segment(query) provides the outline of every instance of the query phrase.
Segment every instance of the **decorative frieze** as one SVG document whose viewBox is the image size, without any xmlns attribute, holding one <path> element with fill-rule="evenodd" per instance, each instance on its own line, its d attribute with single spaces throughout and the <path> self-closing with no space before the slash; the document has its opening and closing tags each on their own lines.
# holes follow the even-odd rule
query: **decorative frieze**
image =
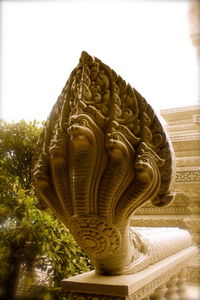
<svg viewBox="0 0 200 300">
<path fill-rule="evenodd" d="M 200 166 L 184 166 L 180 167 L 178 167 L 177 166 L 176 171 L 180 172 L 183 171 L 200 171 Z"/>
<path fill-rule="evenodd" d="M 171 206 L 163 208 L 159 208 L 155 209 L 152 207 L 145 207 L 145 206 L 139 209 L 138 210 L 136 214 L 137 215 L 164 215 L 164 214 L 168 215 L 173 214 L 171 215 L 180 214 L 184 214 L 182 215 L 189 213 L 189 211 L 186 205 L 185 205 L 182 207 L 174 205 L 172 206 Z"/>
<path fill-rule="evenodd" d="M 84 293 L 71 292 L 69 295 L 70 299 L 73 300 L 124 300 L 127 298 L 125 297 L 116 296 L 100 295 L 96 294 Z"/>
<path fill-rule="evenodd" d="M 188 141 L 187 139 L 180 141 L 182 140 L 178 141 L 173 141 L 171 138 L 173 145 L 173 146 L 175 153 L 179 151 L 191 151 L 200 149 L 200 140 L 195 139 Z"/>
<path fill-rule="evenodd" d="M 193 140 L 197 141 L 198 145 L 200 141 L 200 135 L 197 131 L 197 133 L 192 133 L 188 135 L 189 134 L 180 135 L 170 136 L 171 141 L 173 142 L 182 141 L 180 142 L 185 141 L 193 141 Z M 185 148 L 187 148 L 187 145 L 185 145 Z"/>
<path fill-rule="evenodd" d="M 176 177 L 175 181 L 178 182 L 200 182 L 200 170 L 196 170 L 192 171 L 179 171 L 181 172 L 177 171 L 176 173 Z"/>
<path fill-rule="evenodd" d="M 187 268 L 187 272 L 186 277 L 188 282 L 193 282 L 197 283 L 196 282 L 200 283 L 200 270 L 199 265 L 196 265 L 196 268 L 195 266 L 189 267 Z"/>
<path fill-rule="evenodd" d="M 199 165 L 200 160 L 200 156 L 199 155 L 193 156 L 192 155 L 188 156 L 181 157 L 177 157 L 178 153 L 176 153 L 176 166 L 177 166 L 176 170 L 180 167 L 185 167 L 186 165 L 190 167 L 194 167 L 198 165 Z"/>
<path fill-rule="evenodd" d="M 193 123 L 189 123 L 190 119 L 189 121 L 187 120 L 183 123 L 185 124 L 179 124 L 171 126 L 166 126 L 167 132 L 171 135 L 179 134 L 177 135 L 179 135 L 181 131 L 188 131 L 186 132 L 191 131 L 197 130 L 198 131 L 200 127 L 200 126 L 199 122 L 198 124 L 196 119 L 197 117 L 197 115 L 194 115 L 193 118 Z"/>
<path fill-rule="evenodd" d="M 150 216 L 139 216 L 138 218 L 136 217 L 131 221 L 131 225 L 133 226 L 142 227 L 174 227 L 185 228 L 187 227 L 185 223 L 185 217 L 184 215 L 179 217 L 174 216 L 168 217 L 165 216 L 153 217 L 149 215 Z"/>
<path fill-rule="evenodd" d="M 176 182 L 199 182 L 200 184 L 200 166 L 185 166 L 183 167 L 177 167 L 176 170 Z"/>
<path fill-rule="evenodd" d="M 161 110 L 161 114 L 165 120 L 169 121 L 177 118 L 177 113 L 179 117 L 180 113 L 182 115 L 184 114 L 183 120 L 187 115 L 191 113 L 200 111 L 200 106 L 196 105 L 194 106 L 181 107 L 168 109 Z"/>
<path fill-rule="evenodd" d="M 182 269 L 183 265 L 178 265 L 177 268 L 173 268 L 169 271 L 163 274 L 154 280 L 147 284 L 137 291 L 132 295 L 127 298 L 129 300 L 142 300 L 146 295 L 153 294 L 155 289 L 160 286 L 166 283 L 171 277 Z"/>
<path fill-rule="evenodd" d="M 191 149 L 193 150 L 189 151 L 186 149 L 183 150 L 185 151 L 176 151 L 176 159 L 181 159 L 179 160 L 184 159 L 182 160 L 192 159 L 190 160 L 197 159 L 195 158 L 200 156 L 200 151 L 196 149 L 197 150 Z M 187 165 L 186 163 L 185 165 Z"/>
</svg>

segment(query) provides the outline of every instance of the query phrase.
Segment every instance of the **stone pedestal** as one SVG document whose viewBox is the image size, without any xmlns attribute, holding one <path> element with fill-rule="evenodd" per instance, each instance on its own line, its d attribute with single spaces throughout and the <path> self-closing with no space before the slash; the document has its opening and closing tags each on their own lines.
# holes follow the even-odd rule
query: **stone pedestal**
<svg viewBox="0 0 200 300">
<path fill-rule="evenodd" d="M 172 281 L 175 275 L 183 269 L 191 258 L 196 252 L 196 247 L 190 247 L 166 258 L 161 261 L 150 266 L 142 271 L 130 275 L 110 276 L 105 276 L 97 275 L 94 271 L 86 273 L 70 278 L 63 280 L 62 285 L 63 290 L 70 295 L 70 299 L 84 300 L 86 299 L 95 300 L 99 299 L 104 300 L 114 299 L 119 300 L 132 299 L 147 299 L 152 296 L 150 299 L 154 299 L 154 291 L 158 294 L 159 287 L 163 292 L 163 285 L 171 280 Z"/>
</svg>

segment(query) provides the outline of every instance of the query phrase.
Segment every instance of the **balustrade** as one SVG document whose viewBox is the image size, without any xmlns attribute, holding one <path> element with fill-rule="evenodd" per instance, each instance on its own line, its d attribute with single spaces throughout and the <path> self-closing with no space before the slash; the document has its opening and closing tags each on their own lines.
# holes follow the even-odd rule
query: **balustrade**
<svg viewBox="0 0 200 300">
<path fill-rule="evenodd" d="M 174 153 L 169 139 L 158 117 L 144 98 L 111 69 L 98 59 L 93 58 L 83 51 L 78 65 L 72 72 L 47 121 L 35 155 L 33 171 L 33 182 L 37 196 L 47 204 L 51 209 L 67 226 L 77 242 L 88 256 L 95 267 L 95 271 L 77 276 L 63 281 L 63 289 L 70 294 L 71 299 L 83 300 L 136 299 L 177 299 L 177 294 L 183 290 L 181 286 L 180 279 L 177 275 L 197 249 L 192 246 L 191 237 L 188 231 L 175 228 L 134 228 L 129 225 L 137 209 L 148 201 L 159 207 L 167 205 L 174 199 L 174 195 L 171 191 L 171 185 L 174 179 Z"/>
</svg>

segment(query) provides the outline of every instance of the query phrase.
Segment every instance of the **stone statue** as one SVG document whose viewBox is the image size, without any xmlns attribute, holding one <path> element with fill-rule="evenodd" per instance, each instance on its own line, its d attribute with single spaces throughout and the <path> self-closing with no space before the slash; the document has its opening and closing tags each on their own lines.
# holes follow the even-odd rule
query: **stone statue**
<svg viewBox="0 0 200 300">
<path fill-rule="evenodd" d="M 174 196 L 169 192 L 172 178 L 173 160 L 173 153 L 168 139 L 158 118 L 151 107 L 141 95 L 105 64 L 83 52 L 78 65 L 72 72 L 46 123 L 36 151 L 33 170 L 33 182 L 36 193 L 67 226 L 77 242 L 89 257 L 94 265 L 97 273 L 112 275 L 134 273 L 146 267 L 149 263 L 148 247 L 139 235 L 129 224 L 134 212 L 148 200 L 158 207 L 168 204 Z"/>
</svg>

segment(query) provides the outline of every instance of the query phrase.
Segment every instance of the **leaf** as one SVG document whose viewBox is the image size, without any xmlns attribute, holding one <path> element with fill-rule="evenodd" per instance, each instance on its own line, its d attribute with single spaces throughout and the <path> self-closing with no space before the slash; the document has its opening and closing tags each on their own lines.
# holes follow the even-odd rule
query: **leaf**
<svg viewBox="0 0 200 300">
<path fill-rule="evenodd" d="M 43 299 L 46 300 L 51 300 L 51 296 L 50 293 L 46 293 L 48 294 L 45 294 Z"/>
<path fill-rule="evenodd" d="M 31 164 L 35 149 L 41 130 L 41 123 L 35 122 L 26 123 L 24 120 L 17 123 L 11 123 L 0 120 L 0 225 L 0 281 L 5 274 L 11 275 L 15 265 L 8 262 L 23 259 L 23 269 L 28 271 L 33 265 L 41 268 L 41 270 L 48 270 L 49 282 L 49 291 L 51 286 L 60 289 L 62 279 L 89 270 L 90 268 L 87 258 L 62 222 L 49 212 L 40 211 L 40 203 L 34 194 L 31 181 Z M 45 300 L 50 299 L 50 293 L 45 293 Z M 24 275 L 20 274 L 18 275 L 22 281 Z M 74 262 L 70 261 L 75 258 Z"/>
</svg>

